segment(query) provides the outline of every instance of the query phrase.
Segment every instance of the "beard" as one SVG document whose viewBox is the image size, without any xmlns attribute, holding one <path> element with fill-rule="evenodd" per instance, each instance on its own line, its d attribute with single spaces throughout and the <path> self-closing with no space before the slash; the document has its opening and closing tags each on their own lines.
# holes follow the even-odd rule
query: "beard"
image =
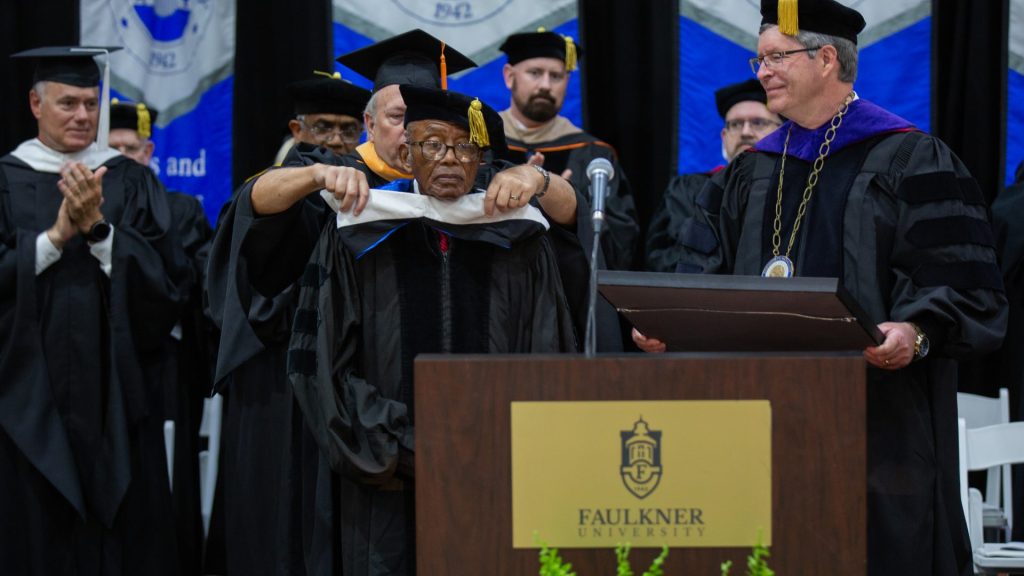
<svg viewBox="0 0 1024 576">
<path fill-rule="evenodd" d="M 723 156 L 726 160 L 728 162 L 747 149 L 754 146 L 760 139 L 753 137 L 742 138 L 742 139 L 734 145 L 730 151 L 731 155 L 727 154 L 726 152 L 724 141 L 722 146 Z"/>
<path fill-rule="evenodd" d="M 542 123 L 553 119 L 560 111 L 554 97 L 548 92 L 543 92 L 530 96 L 525 103 L 517 103 L 521 113 L 526 117 L 533 121 Z"/>
</svg>

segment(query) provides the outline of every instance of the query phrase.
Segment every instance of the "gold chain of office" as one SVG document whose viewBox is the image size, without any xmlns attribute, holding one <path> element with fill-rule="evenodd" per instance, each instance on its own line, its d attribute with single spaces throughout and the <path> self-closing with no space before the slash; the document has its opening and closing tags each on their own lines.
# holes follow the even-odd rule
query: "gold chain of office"
<svg viewBox="0 0 1024 576">
<path fill-rule="evenodd" d="M 844 100 L 835 116 L 831 119 L 830 126 L 826 131 L 824 140 L 819 149 L 819 155 L 813 164 L 811 173 L 809 174 L 801 203 L 798 208 L 797 214 L 789 240 L 785 256 L 788 259 L 796 239 L 801 222 L 805 214 L 807 205 L 819 180 L 819 174 L 829 153 L 831 144 L 854 96 L 852 92 Z M 792 127 L 792 123 L 787 133 L 784 145 L 780 170 L 772 238 L 773 250 L 773 256 L 780 256 L 782 216 L 782 198 L 785 163 Z"/>
</svg>

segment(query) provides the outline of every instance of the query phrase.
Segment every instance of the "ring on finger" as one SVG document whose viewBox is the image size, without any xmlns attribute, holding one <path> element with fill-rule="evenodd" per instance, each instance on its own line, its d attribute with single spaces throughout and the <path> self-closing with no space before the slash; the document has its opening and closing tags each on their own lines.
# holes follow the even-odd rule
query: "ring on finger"
<svg viewBox="0 0 1024 576">
<path fill-rule="evenodd" d="M 513 201 L 518 202 L 520 196 L 518 195 L 511 195 L 510 198 Z"/>
</svg>

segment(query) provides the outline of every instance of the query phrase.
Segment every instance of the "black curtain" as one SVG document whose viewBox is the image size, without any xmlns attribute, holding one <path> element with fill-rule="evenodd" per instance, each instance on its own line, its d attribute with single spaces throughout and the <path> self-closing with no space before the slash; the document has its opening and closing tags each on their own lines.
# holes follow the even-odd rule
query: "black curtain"
<svg viewBox="0 0 1024 576">
<path fill-rule="evenodd" d="M 314 70 L 333 72 L 331 0 L 290 0 L 286 2 L 271 0 L 239 0 L 237 7 L 235 77 L 234 81 L 233 170 L 235 185 L 270 165 L 287 132 L 287 122 L 292 117 L 290 101 L 286 87 L 291 82 L 311 76 Z"/>
<path fill-rule="evenodd" d="M 77 45 L 79 40 L 78 0 L 49 0 L 42 2 L 27 0 L 6 0 L 0 11 L 0 78 L 4 79 L 0 92 L 0 127 L 0 155 L 12 151 L 20 142 L 37 136 L 36 122 L 29 109 L 28 94 L 31 87 L 32 68 L 30 64 L 9 59 L 7 55 L 31 48 L 52 45 Z"/>
<path fill-rule="evenodd" d="M 1009 0 L 966 1 L 962 0 L 933 0 L 933 108 L 933 133 L 947 143 L 963 161 L 976 179 L 990 204 L 1004 186 L 1007 68 L 1007 46 L 1009 11 Z"/>
<path fill-rule="evenodd" d="M 581 35 L 585 126 L 588 131 L 615 147 L 632 186 L 644 236 L 651 213 L 671 177 L 675 174 L 678 76 L 678 0 L 646 0 L 642 2 L 624 2 L 609 0 L 578 0 Z"/>
</svg>

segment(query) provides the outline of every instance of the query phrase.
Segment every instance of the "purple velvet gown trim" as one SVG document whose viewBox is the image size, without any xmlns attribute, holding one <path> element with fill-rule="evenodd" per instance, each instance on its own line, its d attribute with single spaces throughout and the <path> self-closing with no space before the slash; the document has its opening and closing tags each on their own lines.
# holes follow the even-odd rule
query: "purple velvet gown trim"
<svg viewBox="0 0 1024 576">
<path fill-rule="evenodd" d="M 861 142 L 879 134 L 915 130 L 914 124 L 864 99 L 858 99 L 851 103 L 841 125 L 837 130 L 830 149 L 830 155 L 850 145 Z M 778 154 L 782 153 L 787 131 L 792 127 L 787 154 L 808 162 L 814 162 L 819 153 L 819 148 L 830 125 L 828 122 L 813 131 L 794 124 L 791 120 L 786 122 L 775 131 L 757 143 L 753 149 L 757 151 Z"/>
</svg>

